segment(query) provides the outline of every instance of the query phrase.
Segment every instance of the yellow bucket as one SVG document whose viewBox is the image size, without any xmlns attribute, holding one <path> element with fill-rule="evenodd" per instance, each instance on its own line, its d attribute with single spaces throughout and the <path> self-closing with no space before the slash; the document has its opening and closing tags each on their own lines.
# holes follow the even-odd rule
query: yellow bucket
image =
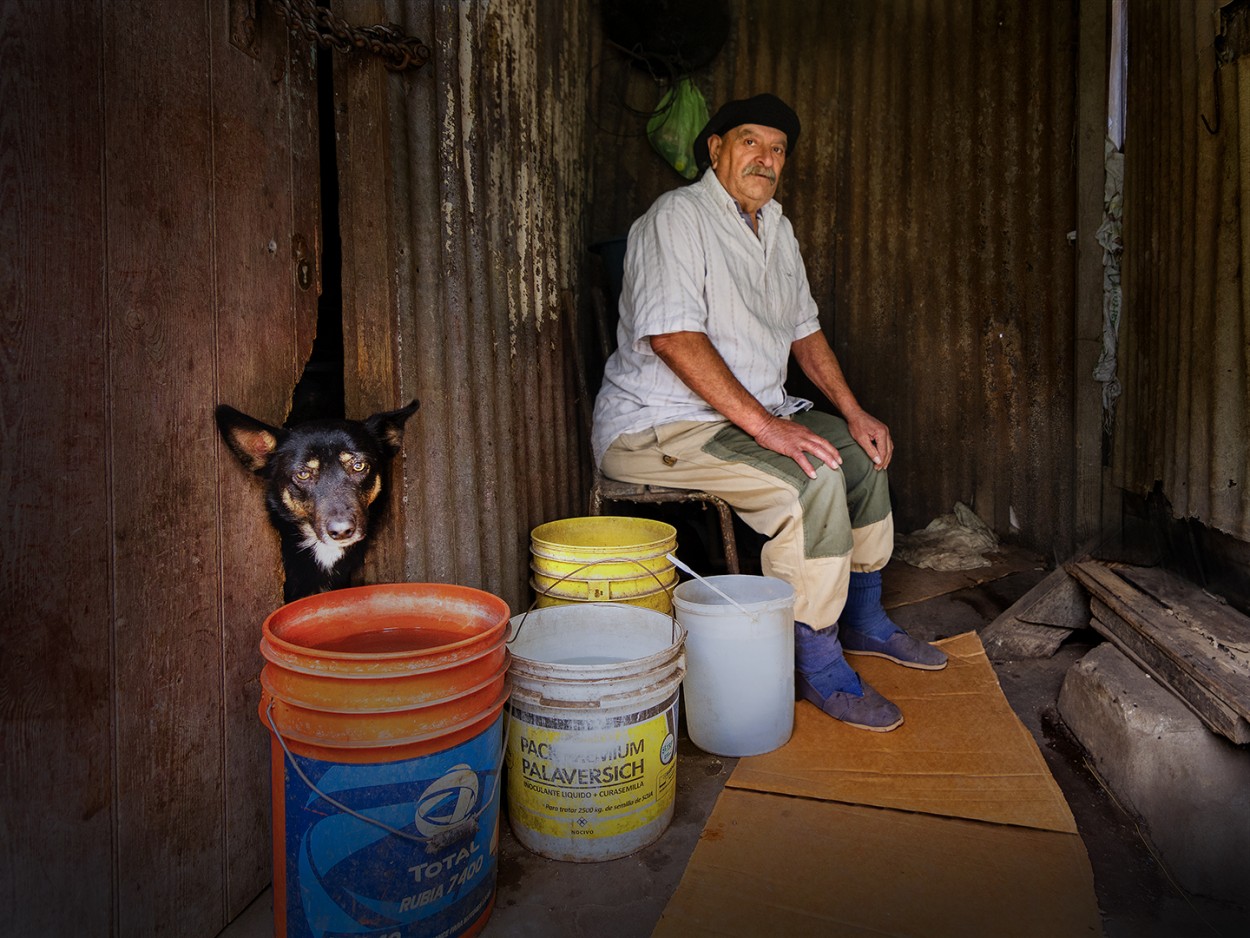
<svg viewBox="0 0 1250 938">
<path fill-rule="evenodd" d="M 671 611 L 671 594 L 677 583 L 677 572 L 666 555 L 676 550 L 676 530 L 672 525 L 650 519 L 609 516 L 593 516 L 558 520 L 538 526 L 531 532 L 531 584 L 538 596 L 540 606 L 559 605 L 568 602 L 593 602 L 608 601 L 642 606 L 665 612 Z"/>
<path fill-rule="evenodd" d="M 639 595 L 631 599 L 613 601 L 622 604 L 655 610 L 670 615 L 673 609 L 672 598 L 675 585 Z M 588 605 L 601 600 L 574 599 L 545 594 L 531 581 L 538 598 L 536 604 L 537 608 L 577 604 Z"/>
</svg>

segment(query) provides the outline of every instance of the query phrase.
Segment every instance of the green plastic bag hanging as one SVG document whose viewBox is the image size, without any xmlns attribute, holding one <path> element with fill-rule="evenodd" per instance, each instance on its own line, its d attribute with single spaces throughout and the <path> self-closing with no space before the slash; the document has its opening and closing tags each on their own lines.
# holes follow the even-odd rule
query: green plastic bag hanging
<svg viewBox="0 0 1250 938">
<path fill-rule="evenodd" d="M 693 143 L 709 118 L 708 109 L 704 97 L 689 77 L 683 77 L 664 95 L 647 125 L 647 134 L 655 150 L 686 179 L 694 179 L 698 173 L 693 153 Z"/>
</svg>

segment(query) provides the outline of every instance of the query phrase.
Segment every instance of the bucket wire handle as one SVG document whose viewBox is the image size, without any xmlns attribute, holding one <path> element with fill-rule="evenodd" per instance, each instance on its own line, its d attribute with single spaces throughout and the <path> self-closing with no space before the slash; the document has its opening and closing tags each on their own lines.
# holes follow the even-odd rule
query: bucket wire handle
<svg viewBox="0 0 1250 938">
<path fill-rule="evenodd" d="M 662 591 L 670 592 L 671 601 L 671 590 L 660 578 L 658 574 L 636 559 L 637 558 L 600 558 L 581 565 L 560 577 L 552 586 L 557 586 L 570 577 L 588 568 L 599 564 L 614 563 L 632 563 L 641 568 L 656 580 Z M 521 617 L 515 629 L 506 643 L 510 644 L 518 638 L 521 630 L 528 616 L 536 606 L 539 599 L 535 599 Z M 678 634 L 678 626 L 674 613 L 670 610 L 669 616 L 673 626 L 671 636 L 671 641 L 676 641 Z M 536 592 L 541 596 L 550 594 L 535 587 Z M 670 553 L 668 559 L 676 561 Z M 687 569 L 684 564 L 678 564 L 683 569 Z"/>
<path fill-rule="evenodd" d="M 390 834 L 419 844 L 425 847 L 438 837 L 444 837 L 445 833 L 428 837 L 423 837 L 401 830 L 354 810 L 321 790 L 307 775 L 299 765 L 278 728 L 273 717 L 274 698 L 270 697 L 265 714 L 268 723 L 292 768 L 307 787 L 325 801 L 342 812 L 379 828 Z M 502 770 L 504 757 L 506 753 L 511 720 L 504 719 L 499 761 L 500 769 L 493 773 L 494 777 L 489 795 L 482 801 L 481 806 L 475 813 L 461 820 L 452 830 L 461 829 L 469 823 L 476 824 L 477 820 L 493 802 Z"/>
</svg>

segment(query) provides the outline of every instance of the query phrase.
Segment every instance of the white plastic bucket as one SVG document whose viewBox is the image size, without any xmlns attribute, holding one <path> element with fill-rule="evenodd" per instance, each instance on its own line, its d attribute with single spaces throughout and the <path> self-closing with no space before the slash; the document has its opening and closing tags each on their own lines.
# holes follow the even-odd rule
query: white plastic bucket
<svg viewBox="0 0 1250 938">
<path fill-rule="evenodd" d="M 679 584 L 674 594 L 675 615 L 686 630 L 687 672 L 685 682 L 687 730 L 691 740 L 702 750 L 724 756 L 758 755 L 778 748 L 790 739 L 794 720 L 794 645 L 793 622 L 794 590 L 788 583 L 773 577 L 729 575 L 706 578 L 743 608 L 736 608 L 698 579 Z"/>
<path fill-rule="evenodd" d="M 509 726 L 506 756 L 508 817 L 515 837 L 527 849 L 555 860 L 600 861 L 625 856 L 659 839 L 671 821 L 675 803 L 679 688 L 684 675 L 683 628 L 670 616 L 635 606 L 610 603 L 586 603 L 535 609 L 512 620 Z"/>
</svg>

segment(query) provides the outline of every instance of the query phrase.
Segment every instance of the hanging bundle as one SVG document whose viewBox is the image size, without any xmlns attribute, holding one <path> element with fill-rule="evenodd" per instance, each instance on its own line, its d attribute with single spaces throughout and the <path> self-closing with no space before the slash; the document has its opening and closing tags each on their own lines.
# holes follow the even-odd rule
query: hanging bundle
<svg viewBox="0 0 1250 938">
<path fill-rule="evenodd" d="M 693 143 L 709 118 L 706 101 L 694 82 L 687 76 L 677 80 L 665 94 L 647 124 L 647 135 L 653 147 L 678 172 L 687 179 L 694 179 L 698 172 L 693 153 Z"/>
</svg>

